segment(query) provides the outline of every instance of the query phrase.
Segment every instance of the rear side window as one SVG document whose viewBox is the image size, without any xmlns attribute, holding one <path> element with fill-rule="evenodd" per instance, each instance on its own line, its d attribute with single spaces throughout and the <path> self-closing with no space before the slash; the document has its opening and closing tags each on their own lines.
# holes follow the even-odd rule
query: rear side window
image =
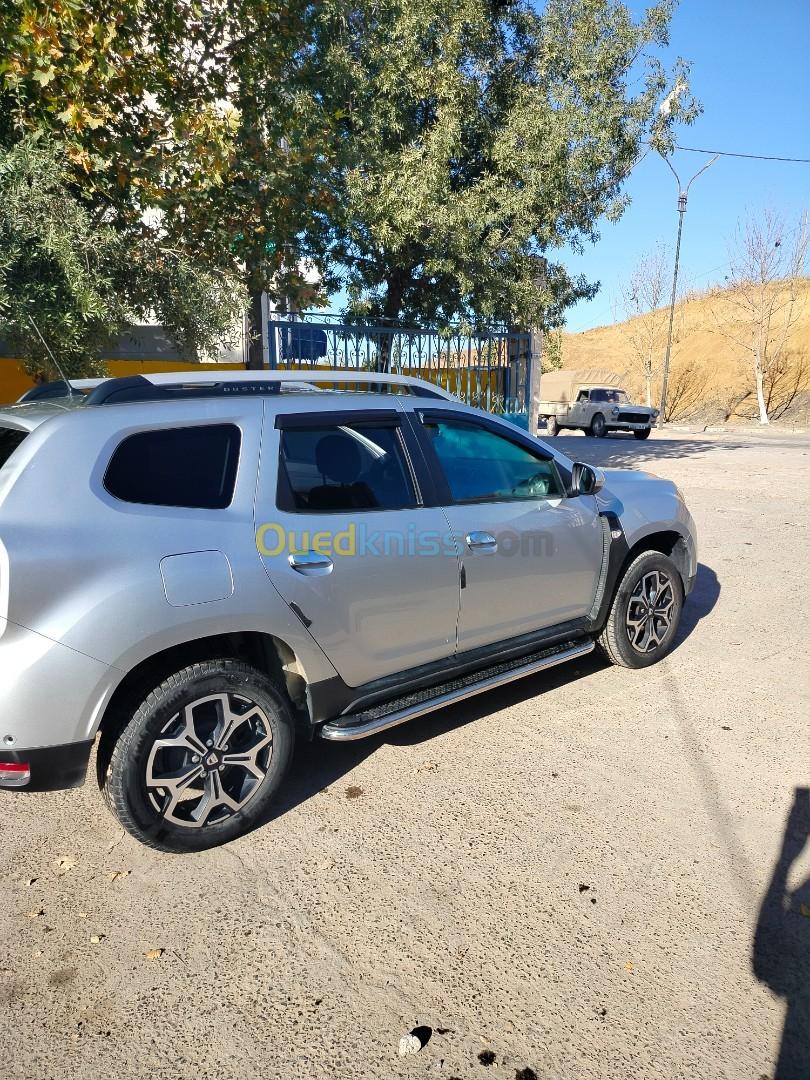
<svg viewBox="0 0 810 1080">
<path fill-rule="evenodd" d="M 281 446 L 281 480 L 278 503 L 280 509 L 296 511 L 342 511 L 409 508 L 415 504 L 414 493 L 397 426 L 341 425 L 283 431 Z"/>
<path fill-rule="evenodd" d="M 28 432 L 12 428 L 0 428 L 0 469 L 6 463 L 16 449 L 23 442 Z"/>
<path fill-rule="evenodd" d="M 222 509 L 229 505 L 233 496 L 242 433 L 235 425 L 223 424 L 148 431 L 129 436 L 115 450 L 104 477 L 104 487 L 117 498 L 132 503 L 191 508 Z"/>
</svg>

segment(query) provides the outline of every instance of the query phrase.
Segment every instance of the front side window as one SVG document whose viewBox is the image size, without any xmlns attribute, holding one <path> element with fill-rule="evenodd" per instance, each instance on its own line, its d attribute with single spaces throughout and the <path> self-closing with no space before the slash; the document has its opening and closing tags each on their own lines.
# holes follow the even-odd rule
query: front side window
<svg viewBox="0 0 810 1080">
<path fill-rule="evenodd" d="M 423 421 L 447 481 L 453 501 L 459 503 L 528 500 L 561 496 L 563 491 L 553 462 L 515 442 L 479 425 L 452 420 L 436 419 L 425 416 Z"/>
<path fill-rule="evenodd" d="M 615 389 L 598 388 L 591 391 L 591 401 L 605 403 L 621 404 L 628 401 L 627 395 L 625 391 L 620 389 Z"/>
<path fill-rule="evenodd" d="M 416 503 L 398 427 L 358 423 L 283 430 L 281 436 L 281 463 L 283 483 L 279 485 L 279 508 L 294 511 L 353 511 L 410 508 Z"/>
<path fill-rule="evenodd" d="M 105 473 L 104 486 L 116 498 L 131 503 L 190 508 L 221 509 L 230 505 L 234 490 L 241 439 L 240 429 L 231 423 L 146 431 L 128 436 L 116 449 Z"/>
</svg>

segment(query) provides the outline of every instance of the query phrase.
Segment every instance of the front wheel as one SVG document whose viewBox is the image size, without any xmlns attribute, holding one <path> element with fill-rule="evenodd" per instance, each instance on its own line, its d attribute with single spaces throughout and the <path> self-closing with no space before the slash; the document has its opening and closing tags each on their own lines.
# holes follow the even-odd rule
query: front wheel
<svg viewBox="0 0 810 1080">
<path fill-rule="evenodd" d="M 231 841 L 257 823 L 285 776 L 294 743 L 293 719 L 286 700 L 261 672 L 237 660 L 223 659 L 190 665 L 167 678 L 142 701 L 115 743 L 103 782 L 105 798 L 124 829 L 144 844 L 168 852 L 198 851 Z"/>
<path fill-rule="evenodd" d="M 553 437 L 557 435 L 559 431 L 559 425 L 555 416 L 550 416 L 546 418 L 546 435 L 549 437 Z"/>
<path fill-rule="evenodd" d="M 655 663 L 666 655 L 672 646 L 679 622 L 684 600 L 683 586 L 678 570 L 668 557 L 656 551 L 647 551 L 636 557 L 628 567 L 618 587 L 605 625 L 598 639 L 601 649 L 613 664 L 630 668 L 643 668 Z"/>
<path fill-rule="evenodd" d="M 590 427 L 590 433 L 593 437 L 602 438 L 606 436 L 606 422 L 604 417 L 601 413 L 597 413 L 592 419 Z"/>
<path fill-rule="evenodd" d="M 648 438 L 652 432 L 650 428 L 642 430 L 634 430 L 634 437 L 638 440 L 644 440 Z"/>
</svg>

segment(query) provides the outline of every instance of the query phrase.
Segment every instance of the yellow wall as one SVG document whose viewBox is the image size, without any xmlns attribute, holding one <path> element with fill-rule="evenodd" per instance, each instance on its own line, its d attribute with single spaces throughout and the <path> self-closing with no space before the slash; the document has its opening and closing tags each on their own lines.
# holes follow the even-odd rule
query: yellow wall
<svg viewBox="0 0 810 1080">
<path fill-rule="evenodd" d="M 244 369 L 244 364 L 200 364 L 165 361 L 118 360 L 106 362 L 111 375 L 118 377 L 167 371 L 171 372 L 208 370 L 213 372 Z M 497 369 L 478 373 L 465 370 L 443 368 L 426 374 L 427 379 L 439 375 L 437 382 L 452 392 L 464 397 L 469 389 L 474 393 L 480 388 L 482 403 L 486 401 L 487 381 L 491 395 L 498 394 L 498 378 Z M 17 360 L 0 358 L 0 403 L 14 402 L 34 384 Z M 288 365 L 310 371 L 310 365 Z"/>
<path fill-rule="evenodd" d="M 232 370 L 243 370 L 244 364 L 200 364 L 166 361 L 151 361 L 120 360 L 107 362 L 110 374 L 119 377 L 168 371 L 209 370 L 213 371 Z M 0 403 L 13 402 L 34 385 L 32 379 L 27 375 L 18 361 L 11 359 L 0 359 Z"/>
</svg>

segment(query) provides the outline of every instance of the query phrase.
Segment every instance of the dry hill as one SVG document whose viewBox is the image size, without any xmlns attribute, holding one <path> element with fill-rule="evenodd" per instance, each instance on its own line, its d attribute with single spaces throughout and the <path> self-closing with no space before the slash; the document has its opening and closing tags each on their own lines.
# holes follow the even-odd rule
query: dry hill
<svg viewBox="0 0 810 1080">
<path fill-rule="evenodd" d="M 725 336 L 730 330 L 738 338 L 750 337 L 750 332 L 739 321 L 739 308 L 735 303 L 735 294 L 728 290 L 718 289 L 687 297 L 676 307 L 675 334 L 671 363 L 670 400 L 674 407 L 671 419 L 697 417 L 711 421 L 731 418 L 750 418 L 756 413 L 750 355 Z M 641 361 L 634 356 L 633 339 L 638 337 L 641 317 L 575 334 L 562 334 L 562 359 L 564 368 L 600 367 L 617 372 L 640 401 L 645 397 Z M 793 423 L 810 421 L 810 278 L 801 284 L 793 325 L 788 338 L 784 361 L 778 373 L 771 376 L 773 414 Z M 654 313 L 658 324 L 660 356 L 663 361 L 668 309 Z M 653 404 L 660 398 L 660 371 L 654 378 Z M 796 393 L 788 408 L 783 406 Z"/>
</svg>

